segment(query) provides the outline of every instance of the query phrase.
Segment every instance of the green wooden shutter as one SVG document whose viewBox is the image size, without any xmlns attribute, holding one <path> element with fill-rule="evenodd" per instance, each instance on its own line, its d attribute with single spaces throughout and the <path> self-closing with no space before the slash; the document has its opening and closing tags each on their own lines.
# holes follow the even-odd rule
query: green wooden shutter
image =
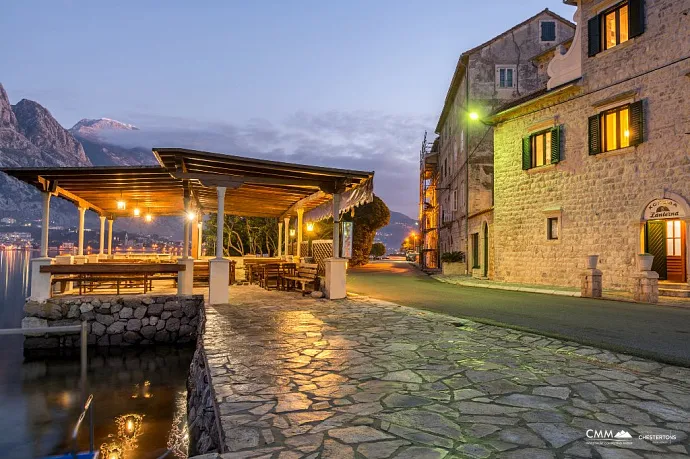
<svg viewBox="0 0 690 459">
<path fill-rule="evenodd" d="M 630 145 L 638 145 L 643 142 L 644 134 L 644 118 L 643 101 L 636 101 L 630 105 Z"/>
<path fill-rule="evenodd" d="M 561 126 L 555 126 L 551 131 L 551 163 L 554 164 L 559 162 L 561 158 Z"/>
<path fill-rule="evenodd" d="M 643 33 L 645 28 L 644 13 L 644 0 L 628 0 L 629 22 L 629 38 L 637 37 Z"/>
<path fill-rule="evenodd" d="M 522 170 L 526 170 L 530 169 L 532 165 L 531 150 L 531 136 L 527 136 L 523 138 L 522 151 Z"/>
<path fill-rule="evenodd" d="M 589 154 L 593 155 L 597 154 L 601 152 L 601 145 L 600 122 L 600 115 L 595 115 L 590 117 L 589 118 Z"/>
<path fill-rule="evenodd" d="M 601 34 L 600 16 L 597 15 L 588 21 L 588 54 L 590 57 L 598 54 L 601 50 Z"/>
</svg>

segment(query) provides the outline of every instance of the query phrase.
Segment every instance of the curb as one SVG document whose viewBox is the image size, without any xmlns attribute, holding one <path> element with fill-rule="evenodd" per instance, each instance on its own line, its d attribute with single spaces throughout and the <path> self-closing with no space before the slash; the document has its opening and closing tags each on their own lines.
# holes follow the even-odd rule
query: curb
<svg viewBox="0 0 690 459">
<path fill-rule="evenodd" d="M 579 292 L 560 290 L 544 289 L 529 287 L 506 286 L 502 285 L 481 284 L 477 284 L 469 282 L 451 282 L 433 275 L 431 277 L 440 282 L 455 285 L 470 287 L 482 288 L 499 290 L 512 291 L 546 294 L 559 296 L 576 297 L 581 297 L 581 293 Z"/>
</svg>

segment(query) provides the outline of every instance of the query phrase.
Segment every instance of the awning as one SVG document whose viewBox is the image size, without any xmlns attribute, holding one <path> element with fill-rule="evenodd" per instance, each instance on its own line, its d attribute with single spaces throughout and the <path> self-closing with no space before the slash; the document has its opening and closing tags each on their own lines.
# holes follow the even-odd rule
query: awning
<svg viewBox="0 0 690 459">
<path fill-rule="evenodd" d="M 301 207 L 311 221 L 332 216 L 332 193 L 341 193 L 341 213 L 373 199 L 373 172 L 359 171 L 287 163 L 176 148 L 154 148 L 153 152 L 160 166 L 140 167 L 18 168 L 0 170 L 43 191 L 51 191 L 55 195 L 108 217 L 131 217 L 134 207 L 140 209 L 141 214 L 149 213 L 154 216 L 182 215 L 184 211 L 184 198 L 189 196 L 192 208 L 203 213 L 215 213 L 217 209 L 217 187 L 225 187 L 225 213 L 230 215 L 272 217 L 294 216 Z M 125 209 L 118 209 L 117 201 L 126 201 Z"/>
</svg>

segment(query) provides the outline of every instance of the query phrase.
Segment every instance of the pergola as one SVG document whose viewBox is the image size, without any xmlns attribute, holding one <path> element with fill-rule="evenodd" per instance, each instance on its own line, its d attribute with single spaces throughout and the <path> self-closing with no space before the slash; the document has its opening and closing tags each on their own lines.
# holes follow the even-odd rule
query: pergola
<svg viewBox="0 0 690 459">
<path fill-rule="evenodd" d="M 43 219 L 41 243 L 41 257 L 37 262 L 49 263 L 48 250 L 49 202 L 53 195 L 74 203 L 79 209 L 78 257 L 83 257 L 84 227 L 84 212 L 91 209 L 101 217 L 100 255 L 104 255 L 105 220 L 109 221 L 108 255 L 112 254 L 112 226 L 115 219 L 123 217 L 194 216 L 185 219 L 183 256 L 180 262 L 188 265 L 178 284 L 180 294 L 191 294 L 193 261 L 189 256 L 189 241 L 194 221 L 204 214 L 217 213 L 220 221 L 225 215 L 272 217 L 279 219 L 279 242 L 285 225 L 285 248 L 288 244 L 288 227 L 291 217 L 297 217 L 297 257 L 300 257 L 303 220 L 314 221 L 334 216 L 334 259 L 340 260 L 339 216 L 354 207 L 371 201 L 373 194 L 373 172 L 358 171 L 296 164 L 176 148 L 154 148 L 153 153 L 159 164 L 155 166 L 117 167 L 35 168 L 0 169 L 4 173 L 35 186 L 43 193 Z M 215 260 L 211 260 L 210 303 L 227 302 L 227 288 L 214 287 L 213 277 L 220 279 L 229 268 L 228 260 L 224 259 L 222 244 L 217 244 Z M 218 224 L 218 240 L 222 241 L 223 226 Z M 278 243 L 278 255 L 282 256 L 282 245 Z"/>
</svg>

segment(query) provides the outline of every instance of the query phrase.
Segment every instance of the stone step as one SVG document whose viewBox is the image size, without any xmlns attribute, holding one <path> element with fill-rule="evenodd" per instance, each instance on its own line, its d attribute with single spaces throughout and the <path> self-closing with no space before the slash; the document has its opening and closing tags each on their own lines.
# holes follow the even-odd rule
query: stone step
<svg viewBox="0 0 690 459">
<path fill-rule="evenodd" d="M 687 290 L 672 288 L 659 287 L 659 296 L 675 297 L 686 298 L 690 298 L 690 290 Z"/>
<path fill-rule="evenodd" d="M 659 282 L 659 288 L 667 289 L 682 290 L 686 290 L 690 289 L 690 285 L 686 283 L 679 283 L 665 282 L 661 281 L 663 282 Z"/>
</svg>

